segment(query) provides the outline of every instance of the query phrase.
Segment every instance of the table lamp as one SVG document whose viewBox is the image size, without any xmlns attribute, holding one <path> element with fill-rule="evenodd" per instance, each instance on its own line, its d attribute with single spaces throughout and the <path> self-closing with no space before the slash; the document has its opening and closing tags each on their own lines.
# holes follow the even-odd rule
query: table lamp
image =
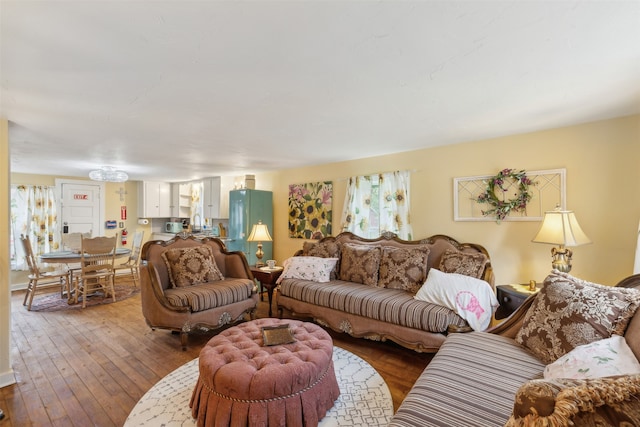
<svg viewBox="0 0 640 427">
<path fill-rule="evenodd" d="M 554 210 L 545 212 L 543 222 L 532 242 L 560 245 L 558 248 L 554 247 L 551 251 L 552 255 L 552 268 L 567 273 L 571 270 L 571 265 L 572 251 L 567 248 L 591 243 L 591 241 L 586 235 L 580 227 L 573 211 L 566 211 L 557 206 Z"/>
<path fill-rule="evenodd" d="M 254 225 L 252 230 L 247 240 L 251 242 L 255 241 L 258 242 L 256 256 L 257 260 L 256 265 L 258 267 L 266 265 L 262 260 L 264 253 L 262 249 L 262 241 L 273 241 L 269 233 L 267 225 L 262 223 L 260 220 L 258 223 Z"/>
</svg>

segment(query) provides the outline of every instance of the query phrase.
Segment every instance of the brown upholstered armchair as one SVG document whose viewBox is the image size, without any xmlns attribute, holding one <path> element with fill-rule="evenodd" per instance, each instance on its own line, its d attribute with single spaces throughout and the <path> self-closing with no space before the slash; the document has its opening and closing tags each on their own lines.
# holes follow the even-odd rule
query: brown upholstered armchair
<svg viewBox="0 0 640 427">
<path fill-rule="evenodd" d="M 182 349 L 186 349 L 188 334 L 197 329 L 216 329 L 229 324 L 242 321 L 247 313 L 253 318 L 258 300 L 257 289 L 247 261 L 242 252 L 227 252 L 223 242 L 215 238 L 198 239 L 185 233 L 181 233 L 169 241 L 149 241 L 142 247 L 142 264 L 140 274 L 142 312 L 147 323 L 153 330 L 157 328 L 166 329 L 180 333 Z"/>
</svg>

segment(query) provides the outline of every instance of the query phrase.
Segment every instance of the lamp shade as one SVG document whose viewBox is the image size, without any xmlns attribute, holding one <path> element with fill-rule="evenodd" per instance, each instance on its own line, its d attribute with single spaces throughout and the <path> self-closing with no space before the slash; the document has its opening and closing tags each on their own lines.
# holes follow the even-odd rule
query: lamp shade
<svg viewBox="0 0 640 427">
<path fill-rule="evenodd" d="M 267 241 L 272 241 L 267 225 L 259 221 L 257 224 L 253 225 L 253 228 L 247 240 L 248 241 L 256 241 L 260 242 Z"/>
<path fill-rule="evenodd" d="M 570 247 L 578 246 L 591 243 L 591 241 L 582 230 L 577 220 L 573 211 L 564 211 L 557 208 L 555 210 L 545 212 L 543 222 L 538 232 L 532 241 L 539 243 L 555 244 Z"/>
</svg>

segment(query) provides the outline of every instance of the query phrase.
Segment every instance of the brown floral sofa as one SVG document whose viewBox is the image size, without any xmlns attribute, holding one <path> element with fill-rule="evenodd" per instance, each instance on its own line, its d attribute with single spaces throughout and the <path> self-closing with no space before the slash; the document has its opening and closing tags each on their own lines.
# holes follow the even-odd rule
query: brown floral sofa
<svg viewBox="0 0 640 427">
<path fill-rule="evenodd" d="M 185 233 L 181 233 L 169 241 L 156 240 L 147 242 L 142 248 L 141 289 L 142 312 L 147 323 L 152 329 L 161 328 L 181 333 L 181 345 L 185 350 L 189 333 L 198 329 L 214 329 L 243 320 L 247 313 L 253 318 L 258 301 L 257 289 L 245 256 L 240 252 L 227 252 L 223 242 L 215 238 L 198 239 Z"/>
<path fill-rule="evenodd" d="M 391 234 L 386 234 L 377 239 L 364 239 L 346 231 L 334 237 L 327 237 L 316 242 L 305 242 L 302 249 L 285 263 L 285 271 L 279 279 L 277 301 L 279 317 L 291 312 L 296 316 L 312 318 L 317 323 L 354 336 L 377 340 L 390 340 L 416 351 L 435 352 L 445 340 L 448 329 L 465 329 L 469 327 L 468 322 L 451 308 L 417 299 L 418 293 L 433 268 L 457 278 L 470 278 L 482 283 L 493 296 L 493 271 L 487 251 L 480 245 L 460 242 L 443 234 L 416 241 L 404 241 Z M 301 275 L 288 275 L 290 263 L 306 258 L 316 261 L 315 268 L 301 268 Z"/>
<path fill-rule="evenodd" d="M 526 300 L 522 306 L 501 324 L 485 332 L 451 334 L 416 382 L 392 419 L 389 427 L 426 426 L 488 427 L 497 426 L 640 426 L 640 316 L 637 309 L 640 304 L 640 276 L 634 276 L 615 287 L 603 286 L 578 279 L 567 274 L 554 271 L 546 279 L 540 292 Z"/>
</svg>

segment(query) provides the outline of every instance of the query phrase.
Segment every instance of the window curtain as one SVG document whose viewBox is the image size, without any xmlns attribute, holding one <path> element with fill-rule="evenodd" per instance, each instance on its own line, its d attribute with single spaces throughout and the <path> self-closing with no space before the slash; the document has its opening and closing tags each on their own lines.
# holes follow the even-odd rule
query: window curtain
<svg viewBox="0 0 640 427">
<path fill-rule="evenodd" d="M 28 266 L 25 261 L 22 246 L 19 240 L 21 233 L 29 238 L 36 258 L 43 253 L 61 249 L 60 245 L 57 212 L 55 196 L 55 187 L 23 185 L 11 185 L 11 256 L 12 268 L 16 270 L 27 270 Z"/>
<path fill-rule="evenodd" d="M 393 232 L 403 240 L 411 240 L 413 235 L 409 217 L 410 207 L 409 199 L 410 175 L 409 171 L 397 171 L 395 172 L 380 174 L 379 179 L 380 211 L 379 209 L 380 232 Z"/>
<path fill-rule="evenodd" d="M 372 176 L 357 176 L 355 177 L 350 177 L 348 181 L 342 217 L 342 231 L 348 231 L 360 236 L 367 237 L 369 236 L 372 189 Z"/>
<path fill-rule="evenodd" d="M 348 231 L 360 236 L 368 238 L 375 234 L 380 235 L 385 232 L 392 232 L 402 239 L 407 240 L 412 240 L 412 229 L 409 216 L 410 208 L 409 198 L 410 174 L 407 170 L 364 176 L 351 177 L 348 181 L 342 218 L 342 231 Z M 371 224 L 371 212 L 372 206 L 378 213 L 378 224 Z M 378 230 L 370 230 L 374 226 Z M 373 190 L 377 187 L 377 191 Z"/>
</svg>

